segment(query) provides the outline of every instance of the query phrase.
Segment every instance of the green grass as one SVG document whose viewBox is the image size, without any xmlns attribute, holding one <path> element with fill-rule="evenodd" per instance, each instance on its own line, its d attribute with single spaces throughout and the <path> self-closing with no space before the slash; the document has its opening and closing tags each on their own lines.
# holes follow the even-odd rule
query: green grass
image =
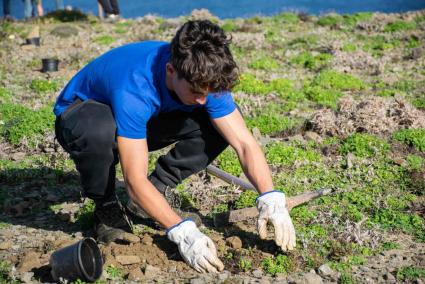
<svg viewBox="0 0 425 284">
<path fill-rule="evenodd" d="M 406 129 L 400 130 L 393 134 L 394 139 L 415 147 L 418 151 L 425 152 L 425 129 L 424 129 L 418 128 L 420 129 Z"/>
<path fill-rule="evenodd" d="M 292 271 L 296 268 L 293 262 L 289 257 L 285 255 L 280 254 L 275 257 L 268 257 L 264 259 L 261 263 L 261 265 L 264 271 L 268 274 L 274 276 L 279 273 L 287 273 Z"/>
<path fill-rule="evenodd" d="M 227 19 L 227 21 L 226 19 L 221 27 L 225 32 L 230 32 L 234 31 L 238 28 L 236 24 L 235 24 L 233 20 Z"/>
<path fill-rule="evenodd" d="M 281 115 L 277 113 L 270 112 L 266 112 L 258 115 L 258 116 L 251 118 L 245 118 L 246 122 L 249 129 L 256 127 L 259 129 L 262 134 L 273 134 L 282 132 L 287 131 L 292 129 L 300 124 L 300 120 L 286 116 Z"/>
<path fill-rule="evenodd" d="M 252 61 L 248 64 L 248 67 L 257 70 L 274 70 L 278 68 L 279 67 L 279 63 L 274 59 L 268 56 L 264 56 L 257 58 Z"/>
<path fill-rule="evenodd" d="M 37 137 L 40 137 L 47 132 L 53 130 L 55 117 L 50 106 L 44 107 L 38 110 L 32 110 L 20 105 L 7 103 L 0 105 L 0 120 L 4 122 L 0 127 L 0 132 L 7 141 L 14 145 L 19 145 L 22 141 L 25 138 L 29 140 L 29 146 L 35 147 Z"/>
<path fill-rule="evenodd" d="M 350 152 L 354 154 L 359 157 L 371 157 L 378 154 L 382 154 L 386 153 L 389 149 L 389 144 L 385 141 L 375 136 L 368 134 L 356 133 L 347 137 L 340 148 L 340 152 L 343 154 L 346 154 Z"/>
<path fill-rule="evenodd" d="M 236 209 L 240 209 L 244 208 L 251 207 L 255 206 L 255 202 L 257 197 L 258 197 L 258 193 L 254 191 L 250 190 L 249 190 L 242 192 L 240 196 L 235 202 L 235 207 Z"/>
<path fill-rule="evenodd" d="M 11 276 L 11 272 L 12 268 L 10 263 L 4 260 L 1 260 L 0 263 L 0 283 L 9 284 L 14 284 L 19 283 L 18 281 L 14 280 Z"/>
<path fill-rule="evenodd" d="M 223 170 L 233 175 L 238 176 L 242 173 L 242 170 L 237 156 L 233 149 L 229 147 L 218 156 L 216 160 L 217 160 L 219 167 Z"/>
<path fill-rule="evenodd" d="M 357 48 L 356 44 L 349 42 L 345 43 L 342 47 L 342 51 L 350 53 L 350 52 L 354 52 L 358 49 Z"/>
<path fill-rule="evenodd" d="M 425 277 L 425 269 L 423 268 L 412 266 L 405 266 L 397 270 L 396 277 L 399 281 L 414 280 L 419 278 L 420 279 L 424 279 Z"/>
<path fill-rule="evenodd" d="M 337 109 L 338 99 L 344 95 L 339 91 L 332 89 L 326 89 L 322 87 L 318 86 L 307 86 L 304 90 L 304 94 L 308 99 L 317 103 L 320 105 L 331 108 L 335 110 Z"/>
<path fill-rule="evenodd" d="M 115 42 L 115 40 L 112 36 L 106 35 L 102 36 L 100 36 L 94 39 L 94 41 L 102 45 L 109 45 Z"/>
<path fill-rule="evenodd" d="M 265 152 L 267 160 L 271 165 L 289 165 L 287 166 L 293 165 L 296 161 L 319 162 L 321 159 L 321 155 L 313 150 L 306 149 L 296 146 L 289 145 L 285 143 L 276 142 L 271 144 L 267 145 Z"/>
<path fill-rule="evenodd" d="M 46 93 L 53 92 L 57 91 L 59 88 L 58 83 L 54 81 L 48 80 L 39 79 L 35 79 L 31 81 L 30 85 L 30 89 L 34 91 L 38 94 L 42 94 Z"/>
<path fill-rule="evenodd" d="M 399 230 L 411 235 L 415 236 L 420 242 L 425 242 L 425 221 L 419 216 L 415 214 L 407 213 L 402 212 L 394 210 L 384 208 L 376 211 L 371 218 L 371 221 L 375 223 L 380 225 L 383 229 L 392 230 Z"/>
<path fill-rule="evenodd" d="M 343 19 L 342 16 L 338 15 L 325 15 L 327 16 L 323 16 L 318 19 L 317 24 L 321 26 L 335 26 L 341 23 Z"/>
<path fill-rule="evenodd" d="M 291 61 L 294 65 L 295 64 L 299 65 L 307 69 L 313 70 L 318 69 L 325 67 L 332 58 L 332 55 L 325 53 L 321 53 L 317 55 L 313 55 L 312 53 L 308 52 L 304 52 L 292 58 Z"/>
<path fill-rule="evenodd" d="M 0 103 L 7 103 L 11 101 L 12 97 L 12 92 L 7 89 L 3 87 L 0 87 Z"/>
<path fill-rule="evenodd" d="M 360 90 L 365 88 L 365 84 L 358 78 L 349 74 L 341 73 L 336 71 L 330 70 L 326 70 L 319 73 L 314 79 L 312 83 L 314 86 L 318 86 L 327 89 L 332 89 L 340 91 L 351 91 Z"/>
<path fill-rule="evenodd" d="M 343 15 L 343 24 L 350 27 L 354 27 L 357 23 L 369 21 L 373 17 L 373 13 L 369 12 L 359 12 L 359 13 Z"/>
<path fill-rule="evenodd" d="M 378 56 L 382 56 L 384 51 L 393 49 L 397 47 L 401 44 L 400 40 L 393 38 L 391 39 L 386 37 L 382 35 L 377 35 L 375 36 L 371 36 L 363 39 L 363 44 L 362 49 L 366 52 L 370 52 L 374 55 Z"/>
<path fill-rule="evenodd" d="M 94 220 L 93 216 L 95 208 L 95 204 L 93 200 L 89 199 L 86 199 L 84 204 L 82 208 L 80 209 L 76 215 L 76 223 L 79 224 L 79 225 L 82 230 L 86 230 L 92 228 L 94 225 Z"/>
<path fill-rule="evenodd" d="M 407 157 L 408 167 L 412 170 L 419 170 L 425 167 L 425 159 L 419 156 L 415 155 L 408 155 Z"/>
<path fill-rule="evenodd" d="M 396 32 L 405 31 L 415 29 L 417 26 L 415 22 L 404 21 L 398 20 L 400 21 L 395 21 L 387 24 L 384 28 L 384 32 L 391 32 L 389 33 Z"/>
</svg>

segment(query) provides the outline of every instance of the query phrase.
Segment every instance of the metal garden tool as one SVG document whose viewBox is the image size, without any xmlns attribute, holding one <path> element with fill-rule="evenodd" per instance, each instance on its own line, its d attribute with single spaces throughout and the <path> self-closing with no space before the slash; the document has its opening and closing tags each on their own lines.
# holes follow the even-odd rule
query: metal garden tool
<svg viewBox="0 0 425 284">
<path fill-rule="evenodd" d="M 219 213 L 214 216 L 214 223 L 215 227 L 224 226 L 228 224 L 242 221 L 257 217 L 259 213 L 256 207 L 243 208 L 245 209 L 232 210 L 223 213 Z M 243 180 L 228 173 L 212 165 L 209 165 L 206 170 L 209 173 L 227 182 L 238 186 L 245 190 L 255 190 L 254 186 L 248 182 Z M 316 191 L 306 192 L 296 196 L 286 198 L 287 206 L 289 211 L 296 206 L 304 204 L 312 200 L 330 193 L 332 189 L 321 189 Z"/>
</svg>

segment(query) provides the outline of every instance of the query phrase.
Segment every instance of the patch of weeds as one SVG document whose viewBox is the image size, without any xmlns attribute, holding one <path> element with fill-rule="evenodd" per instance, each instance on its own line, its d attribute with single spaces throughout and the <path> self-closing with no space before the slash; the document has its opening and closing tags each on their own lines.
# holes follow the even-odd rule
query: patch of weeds
<svg viewBox="0 0 425 284">
<path fill-rule="evenodd" d="M 377 154 L 383 154 L 389 150 L 389 144 L 383 140 L 371 134 L 356 133 L 347 137 L 344 141 L 342 145 L 339 150 L 342 154 L 346 154 L 350 152 L 354 154 L 359 157 L 369 157 L 373 156 Z"/>
<path fill-rule="evenodd" d="M 84 13 L 78 10 L 57 10 L 47 14 L 40 19 L 45 20 L 52 20 L 55 22 L 69 22 L 80 21 L 84 21 L 88 20 L 88 16 Z"/>
<path fill-rule="evenodd" d="M 55 119 L 50 106 L 41 108 L 41 109 L 35 111 L 20 105 L 7 103 L 0 105 L 0 121 L 4 122 L 0 126 L 0 132 L 7 141 L 14 145 L 19 145 L 23 138 L 27 138 L 31 142 L 33 138 L 42 135 L 48 131 L 53 130 L 54 122 Z M 35 146 L 34 143 L 30 143 L 30 146 Z"/>
<path fill-rule="evenodd" d="M 76 215 L 76 221 L 79 225 L 82 230 L 86 230 L 92 228 L 94 224 L 94 220 L 93 216 L 95 209 L 95 205 L 94 201 L 90 199 L 86 199 L 84 203 L 82 208 L 80 209 Z"/>
<path fill-rule="evenodd" d="M 242 168 L 241 168 L 239 160 L 234 150 L 230 148 L 228 148 L 220 154 L 216 159 L 219 165 L 219 166 L 222 170 L 227 172 L 233 175 L 238 176 L 242 173 Z"/>
<path fill-rule="evenodd" d="M 408 166 L 410 170 L 419 170 L 425 167 L 425 159 L 419 156 L 415 155 L 408 155 L 407 158 Z"/>
<path fill-rule="evenodd" d="M 19 283 L 19 282 L 13 279 L 10 274 L 11 274 L 11 264 L 8 262 L 4 260 L 1 260 L 0 263 L 0 283 L 9 283 L 14 284 Z"/>
<path fill-rule="evenodd" d="M 243 192 L 242 192 L 240 196 L 235 202 L 235 207 L 236 209 L 240 209 L 250 207 L 252 207 L 256 205 L 256 198 L 258 197 L 258 193 L 254 191 L 250 190 L 248 190 Z"/>
<path fill-rule="evenodd" d="M 375 223 L 380 225 L 382 228 L 392 230 L 400 230 L 404 232 L 412 235 L 416 237 L 421 241 L 425 241 L 425 236 L 423 232 L 425 231 L 425 222 L 419 215 L 400 212 L 389 209 L 384 208 L 376 211 L 373 215 L 370 220 Z"/>
<path fill-rule="evenodd" d="M 102 45 L 109 45 L 116 41 L 115 40 L 112 36 L 106 35 L 102 36 L 101 36 L 94 39 L 94 41 Z"/>
<path fill-rule="evenodd" d="M 294 146 L 283 143 L 275 142 L 267 145 L 266 150 L 266 156 L 267 160 L 270 164 L 278 166 L 281 165 L 293 165 L 297 161 L 319 162 L 321 159 L 321 155 L 316 152 L 312 150 L 305 150 L 299 147 Z"/>
<path fill-rule="evenodd" d="M 293 49 L 300 49 L 304 48 L 306 49 L 314 47 L 319 42 L 319 38 L 317 35 L 313 34 L 311 35 L 309 35 L 296 38 L 288 42 L 288 47 L 292 48 Z"/>
<path fill-rule="evenodd" d="M 246 73 L 245 73 L 240 76 L 238 84 L 234 87 L 233 91 L 241 91 L 250 94 L 267 94 L 269 91 L 269 87 L 261 80 L 257 79 L 254 75 Z"/>
<path fill-rule="evenodd" d="M 373 17 L 373 13 L 371 12 L 359 12 L 359 13 L 343 15 L 343 24 L 350 27 L 354 27 L 358 22 L 364 22 L 369 20 Z"/>
<path fill-rule="evenodd" d="M 261 263 L 261 265 L 264 271 L 268 274 L 274 276 L 279 273 L 287 273 L 294 270 L 295 266 L 293 262 L 289 257 L 285 255 L 280 254 L 275 257 L 276 258 L 270 257 L 268 257 L 264 259 Z"/>
<path fill-rule="evenodd" d="M 411 36 L 407 39 L 406 46 L 408 48 L 414 48 L 420 46 L 421 42 L 419 40 L 416 36 Z"/>
<path fill-rule="evenodd" d="M 412 99 L 412 103 L 416 108 L 421 109 L 425 109 L 425 95 L 424 97 L 420 97 L 418 98 Z"/>
<path fill-rule="evenodd" d="M 317 55 L 313 55 L 312 53 L 308 52 L 304 52 L 292 58 L 291 61 L 292 63 L 300 65 L 304 67 L 305 68 L 312 70 L 319 69 L 325 67 L 332 58 L 332 55 L 325 53 L 321 53 Z"/>
<path fill-rule="evenodd" d="M 384 89 L 382 90 L 381 90 L 376 93 L 378 96 L 385 97 L 393 97 L 399 93 L 401 93 L 395 89 Z"/>
<path fill-rule="evenodd" d="M 357 50 L 357 46 L 353 43 L 347 42 L 349 43 L 345 43 L 342 47 L 342 51 L 349 53 L 351 52 L 355 52 Z"/>
<path fill-rule="evenodd" d="M 31 81 L 30 85 L 30 89 L 34 90 L 37 94 L 41 94 L 51 92 L 57 91 L 59 88 L 58 83 L 54 81 L 48 80 L 39 79 L 35 79 Z"/>
<path fill-rule="evenodd" d="M 107 273 L 111 278 L 118 279 L 122 278 L 124 274 L 123 273 L 119 268 L 111 264 L 112 265 L 107 266 L 106 269 L 105 269 Z"/>
<path fill-rule="evenodd" d="M 187 180 L 184 180 L 183 182 L 178 185 L 175 189 L 175 193 L 179 196 L 181 204 L 181 208 L 192 208 L 196 206 L 196 203 L 194 199 L 187 189 Z"/>
<path fill-rule="evenodd" d="M 228 204 L 224 203 L 222 204 L 216 205 L 211 211 L 212 215 L 213 214 L 223 213 L 229 211 L 229 207 Z"/>
<path fill-rule="evenodd" d="M 285 12 L 272 17 L 271 16 L 271 21 L 275 24 L 287 23 L 290 24 L 298 24 L 300 20 L 297 14 L 290 12 Z"/>
<path fill-rule="evenodd" d="M 274 59 L 268 56 L 263 56 L 254 60 L 248 64 L 248 67 L 253 69 L 260 70 L 273 70 L 278 68 L 279 67 L 279 63 Z"/>
<path fill-rule="evenodd" d="M 294 118 L 290 117 L 281 115 L 277 113 L 271 112 L 266 112 L 252 118 L 246 118 L 246 122 L 249 129 L 256 127 L 259 129 L 262 134 L 272 134 L 290 130 L 299 125 L 301 120 Z"/>
<path fill-rule="evenodd" d="M 0 229 L 6 229 L 10 227 L 11 225 L 11 224 L 3 222 L 0 222 Z M 1 279 L 1 275 L 0 278 Z M 0 281 L 1 284 L 1 280 Z M 4 202 L 4 199 L 3 200 Z"/>
<path fill-rule="evenodd" d="M 341 73 L 336 71 L 330 70 L 326 70 L 318 74 L 314 79 L 312 83 L 313 85 L 328 89 L 332 89 L 342 91 L 346 91 L 350 90 L 352 91 L 364 89 L 365 85 L 360 79 L 349 74 Z"/>
<path fill-rule="evenodd" d="M 393 138 L 396 140 L 415 147 L 418 151 L 425 152 L 425 129 L 420 128 L 416 129 L 411 128 L 413 129 L 403 129 L 398 131 L 393 134 Z"/>
<path fill-rule="evenodd" d="M 340 284 L 352 284 L 356 283 L 352 275 L 345 272 L 346 273 L 342 273 L 340 278 L 339 281 Z"/>
<path fill-rule="evenodd" d="M 392 49 L 397 47 L 401 44 L 400 40 L 396 39 L 387 39 L 383 36 L 381 35 L 377 35 L 379 36 L 374 36 L 364 39 L 362 50 L 366 52 L 372 52 L 373 55 L 382 56 L 383 52 L 383 51 Z"/>
<path fill-rule="evenodd" d="M 236 24 L 235 24 L 233 20 L 227 19 L 227 21 L 226 19 L 221 27 L 225 32 L 230 32 L 234 31 L 238 28 Z"/>
<path fill-rule="evenodd" d="M 318 86 L 306 86 L 304 89 L 304 93 L 308 99 L 317 103 L 320 105 L 331 108 L 335 110 L 337 109 L 337 107 L 338 99 L 344 95 L 340 92 L 336 90 L 332 89 L 326 89 L 322 87 Z"/>
<path fill-rule="evenodd" d="M 338 15 L 334 14 L 336 15 L 329 15 L 323 16 L 318 19 L 317 24 L 321 26 L 335 26 L 341 23 L 343 18 L 341 17 L 343 16 Z"/>
<path fill-rule="evenodd" d="M 242 257 L 239 261 L 238 265 L 239 269 L 245 272 L 250 271 L 252 268 L 252 261 L 248 259 L 243 258 Z"/>
<path fill-rule="evenodd" d="M 7 103 L 11 101 L 12 97 L 12 93 L 7 89 L 3 87 L 0 87 L 0 103 Z"/>
<path fill-rule="evenodd" d="M 425 278 L 425 269 L 423 268 L 412 266 L 405 266 L 397 270 L 397 274 L 396 275 L 397 279 L 401 281 L 412 280 L 423 278 Z"/>
<path fill-rule="evenodd" d="M 311 222 L 317 215 L 317 211 L 313 209 L 311 209 L 306 206 L 299 206 L 301 207 L 296 207 L 291 210 L 291 216 L 293 220 L 301 224 L 306 224 Z"/>
<path fill-rule="evenodd" d="M 385 242 L 381 244 L 381 247 L 383 250 L 387 250 L 398 249 L 401 247 L 398 243 L 392 242 Z"/>
<path fill-rule="evenodd" d="M 114 28 L 115 33 L 122 34 L 124 34 L 128 32 L 128 28 L 132 26 L 132 21 L 127 21 L 123 22 L 119 22 L 115 24 L 115 30 Z"/>
<path fill-rule="evenodd" d="M 417 26 L 415 22 L 404 21 L 398 20 L 400 21 L 396 21 L 386 24 L 386 26 L 384 28 L 384 32 L 395 32 L 411 30 L 416 28 Z"/>
</svg>

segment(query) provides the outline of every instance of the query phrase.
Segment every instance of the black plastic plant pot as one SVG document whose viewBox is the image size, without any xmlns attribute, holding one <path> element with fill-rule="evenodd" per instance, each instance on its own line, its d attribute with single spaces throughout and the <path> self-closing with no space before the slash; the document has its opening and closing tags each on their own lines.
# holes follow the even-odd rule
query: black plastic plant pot
<svg viewBox="0 0 425 284">
<path fill-rule="evenodd" d="M 36 46 L 40 46 L 40 39 L 39 37 L 36 37 L 32 38 L 27 38 L 26 40 L 26 44 L 31 45 L 31 44 Z"/>
<path fill-rule="evenodd" d="M 49 58 L 46 58 L 42 59 L 42 72 L 53 72 L 58 71 L 59 60 L 57 59 Z"/>
<path fill-rule="evenodd" d="M 97 245 L 95 240 L 91 238 L 85 238 L 80 241 L 72 245 L 60 249 L 56 251 L 51 255 L 49 263 L 50 263 L 52 278 L 56 281 L 66 280 L 73 281 L 79 279 L 86 282 L 93 282 L 101 276 L 103 269 L 103 261 L 99 247 Z"/>
</svg>

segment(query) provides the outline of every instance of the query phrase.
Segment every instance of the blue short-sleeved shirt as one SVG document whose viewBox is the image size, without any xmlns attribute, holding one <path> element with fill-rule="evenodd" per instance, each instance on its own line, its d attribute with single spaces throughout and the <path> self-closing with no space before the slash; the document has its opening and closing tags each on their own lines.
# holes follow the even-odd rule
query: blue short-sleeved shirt
<svg viewBox="0 0 425 284">
<path fill-rule="evenodd" d="M 148 41 L 129 44 L 113 49 L 94 60 L 77 73 L 64 88 L 58 97 L 53 111 L 57 117 L 77 98 L 83 100 L 92 99 L 106 104 L 111 107 L 117 126 L 117 135 L 129 138 L 146 138 L 146 127 L 150 118 L 157 115 L 161 112 L 179 111 L 190 112 L 199 107 L 204 107 L 211 118 L 218 118 L 229 114 L 236 108 L 230 92 L 210 93 L 207 97 L 206 104 L 191 106 L 185 105 L 169 92 L 166 86 L 166 72 L 165 67 L 170 58 L 170 43 L 154 41 Z"/>
</svg>

